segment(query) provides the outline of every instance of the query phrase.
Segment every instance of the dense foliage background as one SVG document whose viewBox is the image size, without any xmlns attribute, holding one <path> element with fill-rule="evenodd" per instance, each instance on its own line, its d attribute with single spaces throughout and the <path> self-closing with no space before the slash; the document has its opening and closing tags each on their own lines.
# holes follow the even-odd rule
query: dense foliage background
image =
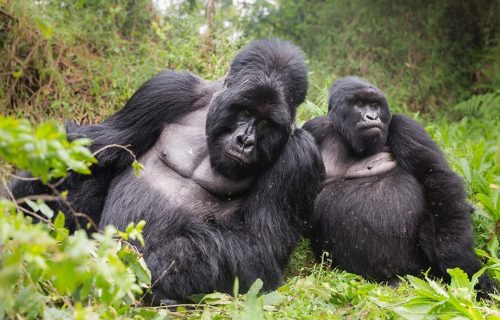
<svg viewBox="0 0 500 320">
<path fill-rule="evenodd" d="M 490 275 L 500 283 L 500 48 L 499 44 L 500 6 L 499 1 L 387 1 L 347 0 L 249 1 L 211 0 L 166 1 L 170 4 L 162 12 L 152 0 L 41 0 L 0 0 L 0 152 L 2 189 L 10 177 L 14 166 L 32 171 L 44 181 L 63 177 L 67 169 L 85 172 L 94 159 L 85 147 L 88 141 L 67 142 L 60 124 L 69 118 L 81 123 L 98 122 L 122 106 L 140 84 L 164 68 L 189 70 L 208 79 L 220 78 L 224 75 L 233 56 L 242 45 L 255 38 L 277 36 L 291 40 L 303 48 L 307 56 L 310 73 L 309 95 L 299 114 L 298 123 L 325 112 L 329 85 L 338 77 L 348 75 L 363 76 L 386 92 L 393 111 L 409 113 L 422 123 L 444 150 L 453 168 L 464 178 L 476 211 L 473 216 L 476 245 Z M 448 286 L 434 279 L 406 277 L 398 288 L 369 282 L 346 272 L 329 270 L 314 262 L 304 240 L 296 251 L 283 286 L 274 292 L 261 295 L 258 280 L 246 295 L 239 294 L 236 282 L 234 297 L 216 293 L 196 298 L 199 303 L 195 308 L 183 306 L 155 309 L 142 305 L 141 298 L 151 285 L 149 273 L 134 247 L 127 244 L 128 239 L 139 239 L 143 224 L 132 225 L 123 233 L 110 228 L 89 238 L 83 231 L 69 236 L 64 226 L 64 215 L 51 212 L 41 199 L 26 199 L 34 215 L 46 220 L 57 216 L 52 223 L 32 225 L 5 191 L 0 204 L 0 318 L 161 318 L 165 317 L 198 318 L 374 318 L 500 318 L 498 294 L 489 301 L 476 301 L 472 282 L 459 270 L 450 270 L 454 280 Z"/>
</svg>

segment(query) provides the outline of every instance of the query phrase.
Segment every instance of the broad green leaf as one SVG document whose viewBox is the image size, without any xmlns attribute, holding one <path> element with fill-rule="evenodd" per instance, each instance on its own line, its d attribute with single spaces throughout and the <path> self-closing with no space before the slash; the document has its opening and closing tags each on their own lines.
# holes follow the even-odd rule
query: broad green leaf
<svg viewBox="0 0 500 320">
<path fill-rule="evenodd" d="M 448 275 L 449 273 L 451 277 L 451 281 L 450 286 L 453 287 L 461 288 L 465 288 L 469 289 L 471 284 L 469 279 L 467 275 L 464 271 L 459 268 L 456 268 L 452 269 L 447 269 Z"/>
<path fill-rule="evenodd" d="M 285 297 L 276 291 L 272 291 L 274 292 L 271 292 L 262 296 L 263 301 L 264 305 L 271 305 L 275 306 L 280 304 L 284 302 L 285 298 Z"/>
<path fill-rule="evenodd" d="M 248 296 L 252 296 L 256 297 L 262 288 L 263 287 L 263 283 L 261 279 L 256 279 L 249 289 L 246 295 Z"/>
</svg>

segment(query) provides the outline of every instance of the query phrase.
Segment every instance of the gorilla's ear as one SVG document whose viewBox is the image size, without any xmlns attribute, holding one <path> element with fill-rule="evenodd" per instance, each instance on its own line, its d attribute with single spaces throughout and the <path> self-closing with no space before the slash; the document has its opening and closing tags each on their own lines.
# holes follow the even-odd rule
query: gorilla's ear
<svg viewBox="0 0 500 320">
<path fill-rule="evenodd" d="M 328 105 L 328 109 L 327 114 L 330 114 L 335 104 L 337 104 L 339 102 L 337 98 L 336 94 L 330 94 L 329 96 Z"/>
<path fill-rule="evenodd" d="M 327 113 L 330 113 L 333 107 L 333 97 L 330 97 L 329 100 L 328 105 L 328 109 Z"/>
<path fill-rule="evenodd" d="M 224 90 L 225 89 L 229 86 L 229 76 L 231 72 L 230 68 L 229 71 L 225 74 L 224 78 L 223 87 L 222 89 Z"/>
<path fill-rule="evenodd" d="M 224 89 L 226 89 L 232 86 L 237 80 L 239 73 L 237 70 L 236 72 L 234 66 L 231 65 L 226 73 L 224 77 L 223 88 Z"/>
</svg>

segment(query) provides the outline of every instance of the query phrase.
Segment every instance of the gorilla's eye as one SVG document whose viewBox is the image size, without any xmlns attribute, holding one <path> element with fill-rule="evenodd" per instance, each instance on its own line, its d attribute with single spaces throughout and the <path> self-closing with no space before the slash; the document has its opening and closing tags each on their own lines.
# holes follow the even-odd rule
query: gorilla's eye
<svg viewBox="0 0 500 320">
<path fill-rule="evenodd" d="M 268 121 L 264 119 L 264 120 L 261 121 L 261 125 L 264 127 L 267 127 L 269 123 L 268 122 Z"/>
<path fill-rule="evenodd" d="M 378 103 L 374 103 L 371 105 L 371 109 L 375 110 L 379 109 L 380 105 Z"/>
<path fill-rule="evenodd" d="M 243 111 L 243 115 L 246 117 L 250 117 L 251 115 L 250 111 L 248 109 L 244 109 Z"/>
</svg>

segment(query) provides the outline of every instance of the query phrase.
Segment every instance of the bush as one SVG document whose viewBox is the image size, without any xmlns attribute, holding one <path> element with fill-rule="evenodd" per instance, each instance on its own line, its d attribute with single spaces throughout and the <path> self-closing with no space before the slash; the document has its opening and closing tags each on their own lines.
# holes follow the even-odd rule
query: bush
<svg viewBox="0 0 500 320">
<path fill-rule="evenodd" d="M 125 232 L 119 232 L 113 227 L 106 228 L 103 233 L 96 233 L 90 239 L 82 229 L 71 235 L 64 225 L 66 216 L 61 212 L 52 220 L 54 213 L 42 201 L 43 195 L 38 199 L 10 199 L 4 175 L 0 176 L 7 198 L 0 199 L 0 318 L 88 318 L 97 316 L 107 318 L 137 313 L 141 310 L 129 310 L 130 305 L 141 303 L 137 299 L 150 284 L 150 274 L 137 250 L 123 239 L 133 238 L 142 241 L 141 232 L 145 222 L 129 226 Z M 70 169 L 83 174 L 90 174 L 89 165 L 95 161 L 89 150 L 83 147 L 90 142 L 85 140 L 66 141 L 64 129 L 51 123 L 44 123 L 34 129 L 25 121 L 0 116 L 0 159 L 31 172 L 44 181 L 65 176 Z M 31 215 L 47 223 L 32 224 Z M 32 210 L 23 209 L 17 204 L 27 202 Z"/>
</svg>

